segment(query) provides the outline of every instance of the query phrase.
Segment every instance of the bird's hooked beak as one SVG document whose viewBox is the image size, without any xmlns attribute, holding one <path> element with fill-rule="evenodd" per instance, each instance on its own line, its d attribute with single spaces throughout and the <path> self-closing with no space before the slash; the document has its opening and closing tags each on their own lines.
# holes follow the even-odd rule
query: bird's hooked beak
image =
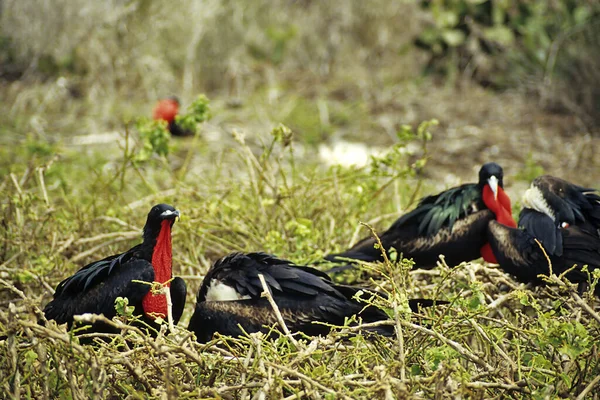
<svg viewBox="0 0 600 400">
<path fill-rule="evenodd" d="M 494 200 L 497 200 L 498 194 L 498 179 L 493 175 L 488 179 L 488 183 L 494 195 Z"/>
<path fill-rule="evenodd" d="M 180 212 L 177 210 L 167 210 L 163 212 L 162 212 L 160 216 L 163 219 L 171 219 L 178 220 L 180 216 Z"/>
</svg>

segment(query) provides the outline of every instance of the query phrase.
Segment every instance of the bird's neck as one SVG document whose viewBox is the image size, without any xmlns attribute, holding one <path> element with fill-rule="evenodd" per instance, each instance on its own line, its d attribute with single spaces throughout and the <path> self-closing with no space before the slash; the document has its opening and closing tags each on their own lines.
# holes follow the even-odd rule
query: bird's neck
<svg viewBox="0 0 600 400">
<path fill-rule="evenodd" d="M 164 283 L 172 278 L 172 253 L 171 230 L 171 225 L 170 221 L 163 221 L 161 224 L 161 229 L 154 246 L 151 262 L 154 268 L 155 274 L 155 282 Z"/>
<path fill-rule="evenodd" d="M 516 228 L 517 224 L 512 215 L 510 199 L 501 187 L 498 187 L 498 196 L 495 198 L 490 187 L 485 185 L 482 196 L 485 204 L 496 216 L 496 221 L 505 226 L 512 228 Z M 491 263 L 498 263 L 496 258 L 492 250 L 490 243 L 486 243 L 480 250 L 480 254 L 485 261 Z"/>
<path fill-rule="evenodd" d="M 494 213 L 498 222 L 504 225 L 515 228 L 518 226 L 512 215 L 512 211 L 510 199 L 501 187 L 498 187 L 497 197 L 495 197 L 490 187 L 486 185 L 483 189 L 482 197 L 485 205 L 489 209 Z"/>
<path fill-rule="evenodd" d="M 155 274 L 154 281 L 165 285 L 170 288 L 170 282 L 168 282 L 172 277 L 172 254 L 171 231 L 171 221 L 162 221 L 161 228 L 153 247 L 151 261 Z M 167 304 L 166 295 L 163 293 L 156 294 L 149 290 L 142 302 L 144 311 L 149 317 L 154 318 L 160 316 L 165 319 L 167 315 Z"/>
</svg>

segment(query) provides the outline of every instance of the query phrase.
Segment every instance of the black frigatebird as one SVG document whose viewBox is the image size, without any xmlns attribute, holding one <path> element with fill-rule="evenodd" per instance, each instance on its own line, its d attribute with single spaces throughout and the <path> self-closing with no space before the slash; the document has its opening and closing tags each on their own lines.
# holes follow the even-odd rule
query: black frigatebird
<svg viewBox="0 0 600 400">
<path fill-rule="evenodd" d="M 129 305 L 135 307 L 134 314 L 142 317 L 145 322 L 151 325 L 157 317 L 167 318 L 167 299 L 165 294 L 152 293 L 150 285 L 138 282 L 158 282 L 170 287 L 170 295 L 173 305 L 172 314 L 175 324 L 180 319 L 185 304 L 186 292 L 185 282 L 180 278 L 172 278 L 172 256 L 171 229 L 180 212 L 170 205 L 158 204 L 150 210 L 143 231 L 143 242 L 123 253 L 111 256 L 86 265 L 73 275 L 59 283 L 54 294 L 54 298 L 44 307 L 44 313 L 47 319 L 55 320 L 58 324 L 67 323 L 71 328 L 74 316 L 87 313 L 102 314 L 109 319 L 116 316 L 115 301 L 117 297 L 128 297 Z M 90 331 L 111 332 L 114 331 L 103 324 L 95 324 Z"/>
<path fill-rule="evenodd" d="M 503 171 L 500 165 L 492 162 L 484 164 L 480 169 L 478 183 L 464 184 L 421 199 L 415 209 L 396 220 L 392 226 L 379 237 L 386 251 L 393 247 L 406 258 L 413 259 L 417 268 L 429 269 L 435 267 L 440 254 L 444 254 L 446 262 L 449 266 L 454 266 L 464 261 L 470 261 L 481 257 L 490 262 L 496 262 L 487 242 L 486 233 L 488 222 L 494 219 L 496 215 L 485 206 L 487 201 L 496 200 L 511 214 L 510 199 L 503 190 Z M 325 260 L 341 262 L 340 258 L 345 258 L 370 262 L 383 261 L 381 250 L 374 247 L 375 239 L 367 236 L 351 248 L 341 253 L 326 256 Z M 352 264 L 330 269 L 329 273 L 336 273 L 352 267 Z"/>
<path fill-rule="evenodd" d="M 538 275 L 548 275 L 552 265 L 552 272 L 558 275 L 570 269 L 566 276 L 571 282 L 578 283 L 580 291 L 584 291 L 589 280 L 588 275 L 580 269 L 586 264 L 590 271 L 600 267 L 600 198 L 596 190 L 579 186 L 553 176 L 545 175 L 535 179 L 523 197 L 524 208 L 521 212 L 519 220 L 519 229 L 505 226 L 502 217 L 489 223 L 488 239 L 500 266 L 504 271 L 514 276 L 521 282 L 539 284 L 544 283 Z M 599 287 L 595 293 L 600 293 Z"/>
<path fill-rule="evenodd" d="M 265 253 L 233 253 L 215 262 L 205 277 L 198 293 L 195 311 L 190 321 L 188 330 L 195 332 L 198 342 L 210 341 L 214 333 L 236 337 L 242 335 L 244 331 L 248 333 L 260 331 L 266 333 L 270 331 L 270 327 L 277 324 L 276 316 L 267 298 L 261 297 L 263 288 L 258 276 L 261 273 L 274 299 L 290 332 L 301 332 L 310 336 L 326 334 L 330 331 L 330 327 L 318 322 L 336 325 L 343 325 L 346 318 L 356 315 L 365 323 L 388 320 L 387 314 L 378 308 L 353 298 L 360 290 L 364 291 L 367 298 L 376 293 L 372 290 L 333 283 L 325 273 L 311 267 L 298 265 Z M 390 325 L 381 325 L 367 330 L 388 336 L 393 334 L 394 328 Z M 412 300 L 408 303 L 413 308 L 434 304 L 429 300 Z"/>
</svg>

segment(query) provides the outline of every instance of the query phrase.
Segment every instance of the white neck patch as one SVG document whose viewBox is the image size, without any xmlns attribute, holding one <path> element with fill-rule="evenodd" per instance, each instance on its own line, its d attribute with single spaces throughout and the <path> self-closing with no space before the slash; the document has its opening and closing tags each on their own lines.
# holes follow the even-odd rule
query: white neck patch
<svg viewBox="0 0 600 400">
<path fill-rule="evenodd" d="M 244 300 L 252 298 L 248 295 L 243 296 L 232 287 L 225 284 L 219 280 L 213 279 L 211 281 L 207 291 L 205 301 L 229 301 Z"/>
<path fill-rule="evenodd" d="M 555 214 L 549 206 L 542 193 L 537 187 L 533 186 L 526 190 L 522 198 L 523 204 L 525 207 L 533 209 L 546 215 L 550 217 L 555 221 Z"/>
</svg>

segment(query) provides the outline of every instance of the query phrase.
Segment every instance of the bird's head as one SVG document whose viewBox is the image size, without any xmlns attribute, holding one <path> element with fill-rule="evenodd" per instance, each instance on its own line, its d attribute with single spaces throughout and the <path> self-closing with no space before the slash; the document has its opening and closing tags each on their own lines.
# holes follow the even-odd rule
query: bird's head
<svg viewBox="0 0 600 400">
<path fill-rule="evenodd" d="M 530 187 L 523 196 L 523 202 L 524 206 L 535 210 L 552 218 L 559 227 L 565 228 L 571 225 L 575 224 L 577 218 L 580 213 L 579 206 L 587 204 L 584 193 L 587 189 L 572 184 L 562 179 L 547 175 L 535 178 Z"/>
<path fill-rule="evenodd" d="M 171 228 L 176 220 L 180 217 L 180 212 L 170 205 L 164 204 L 158 204 L 153 206 L 148 215 L 146 223 L 144 227 L 144 238 L 156 238 L 163 227 L 167 227 Z"/>
<path fill-rule="evenodd" d="M 503 190 L 503 171 L 500 165 L 492 162 L 484 164 L 481 168 L 479 174 L 479 185 L 481 189 L 483 201 L 487 208 L 491 210 L 496 216 L 497 221 L 504 225 L 512 227 L 516 227 L 517 225 L 512 216 L 512 210 L 510 198 Z"/>
<path fill-rule="evenodd" d="M 503 188 L 503 171 L 501 166 L 494 162 L 490 162 L 483 165 L 479 172 L 479 180 L 478 184 L 482 190 L 487 184 L 491 190 L 494 196 L 494 200 L 498 198 L 498 187 Z"/>
</svg>

